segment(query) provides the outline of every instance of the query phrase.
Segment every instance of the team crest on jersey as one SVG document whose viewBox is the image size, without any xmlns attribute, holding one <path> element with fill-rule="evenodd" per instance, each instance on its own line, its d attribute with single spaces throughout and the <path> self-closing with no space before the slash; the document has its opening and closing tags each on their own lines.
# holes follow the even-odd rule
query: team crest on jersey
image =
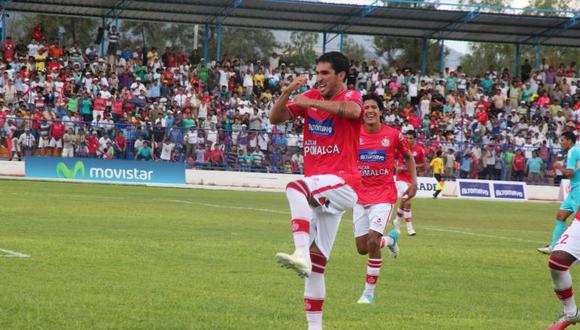
<svg viewBox="0 0 580 330">
<path fill-rule="evenodd" d="M 380 163 L 385 162 L 386 158 L 386 151 L 384 150 L 359 150 L 359 160 L 362 162 L 378 162 Z"/>
<path fill-rule="evenodd" d="M 390 140 L 387 138 L 383 138 L 383 141 L 382 139 L 381 143 L 384 147 L 388 147 L 390 143 Z"/>
<path fill-rule="evenodd" d="M 313 135 L 328 136 L 332 136 L 334 132 L 333 119 L 334 118 L 330 118 L 323 120 L 318 120 L 309 117 L 308 120 L 308 125 L 310 133 L 315 134 Z"/>
</svg>

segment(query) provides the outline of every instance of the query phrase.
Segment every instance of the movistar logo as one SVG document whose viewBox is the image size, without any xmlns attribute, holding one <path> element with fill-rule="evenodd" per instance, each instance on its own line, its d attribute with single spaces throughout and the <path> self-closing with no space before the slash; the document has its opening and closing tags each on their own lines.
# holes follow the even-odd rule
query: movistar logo
<svg viewBox="0 0 580 330">
<path fill-rule="evenodd" d="M 83 162 L 81 161 L 76 161 L 72 170 L 70 170 L 64 162 L 59 162 L 56 167 L 56 173 L 58 178 L 72 179 L 76 178 L 78 172 L 80 171 L 82 177 L 86 176 L 85 175 L 85 166 Z"/>
</svg>

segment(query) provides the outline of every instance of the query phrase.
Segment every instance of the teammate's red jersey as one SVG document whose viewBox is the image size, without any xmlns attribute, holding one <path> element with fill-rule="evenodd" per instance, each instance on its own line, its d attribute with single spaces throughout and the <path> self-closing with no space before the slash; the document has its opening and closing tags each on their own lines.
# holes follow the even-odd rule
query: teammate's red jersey
<svg viewBox="0 0 580 330">
<path fill-rule="evenodd" d="M 411 151 L 414 157 L 415 163 L 417 165 L 425 163 L 425 159 L 426 160 L 424 151 L 422 147 L 418 145 L 414 145 L 411 149 Z M 408 170 L 401 170 L 396 173 L 396 180 L 404 182 L 411 184 L 411 181 Z M 399 166 L 404 166 L 405 162 L 403 158 L 402 154 L 398 154 L 397 159 Z"/>
<path fill-rule="evenodd" d="M 397 198 L 397 190 L 394 181 L 394 168 L 396 155 L 409 152 L 409 146 L 407 141 L 400 131 L 386 125 L 382 124 L 380 131 L 375 133 L 368 133 L 363 126 L 361 130 L 359 153 L 358 167 L 362 175 L 362 184 L 359 190 L 358 204 L 396 203 Z"/>
<path fill-rule="evenodd" d="M 304 173 L 306 177 L 315 175 L 330 174 L 336 175 L 343 178 L 356 192 L 360 183 L 360 174 L 357 169 L 357 155 L 361 121 L 357 119 L 349 119 L 331 114 L 325 111 L 312 108 L 304 108 L 296 106 L 292 100 L 287 103 L 287 107 L 295 117 L 304 117 L 304 141 L 303 145 L 304 159 Z M 351 101 L 356 103 L 362 108 L 362 98 L 359 92 L 351 90 L 345 90 L 330 101 Z M 318 90 L 312 89 L 302 94 L 311 99 L 324 100 Z"/>
</svg>

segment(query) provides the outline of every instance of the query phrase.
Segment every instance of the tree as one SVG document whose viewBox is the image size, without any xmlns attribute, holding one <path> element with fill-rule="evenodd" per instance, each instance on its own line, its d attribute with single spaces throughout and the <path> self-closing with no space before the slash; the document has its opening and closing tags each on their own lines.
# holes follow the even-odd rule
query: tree
<svg viewBox="0 0 580 330">
<path fill-rule="evenodd" d="M 422 40 L 418 39 L 410 39 L 387 37 L 382 37 L 374 36 L 374 48 L 378 57 L 384 56 L 390 66 L 402 65 L 408 65 L 413 66 L 419 69 L 422 62 Z M 427 71 L 432 71 L 439 66 L 440 44 L 435 40 L 428 40 L 427 45 L 428 49 L 427 54 Z M 447 55 L 449 51 L 445 51 L 445 55 Z"/>
<path fill-rule="evenodd" d="M 486 71 L 489 65 L 494 65 L 497 70 L 505 68 L 513 72 L 515 68 L 515 45 L 505 44 L 479 43 L 470 43 L 470 54 L 465 56 L 462 60 L 462 65 L 467 73 L 472 75 L 477 74 L 481 74 Z M 576 48 L 554 47 L 542 47 L 541 54 L 541 58 L 546 58 L 548 63 L 555 66 L 562 62 L 569 63 L 573 61 L 577 61 L 580 57 L 580 50 Z M 566 0 L 530 0 L 530 8 L 558 9 L 563 10 L 571 9 L 569 7 L 570 2 Z M 535 63 L 536 51 L 535 47 L 522 45 L 520 50 L 521 52 L 521 64 L 527 58 L 531 63 Z M 504 6 L 510 4 L 505 0 L 484 0 L 480 2 L 470 0 L 469 4 L 479 3 L 483 5 Z M 544 12 L 540 14 L 547 15 L 554 15 L 555 13 Z"/>
<path fill-rule="evenodd" d="M 13 24 L 9 33 L 14 39 L 23 38 L 27 41 L 32 39 L 32 27 L 40 23 L 48 40 L 61 39 L 60 42 L 67 45 L 77 42 L 82 45 L 87 45 L 95 43 L 98 22 L 96 19 L 59 16 L 40 15 L 32 14 L 21 15 Z"/>
<path fill-rule="evenodd" d="M 221 50 L 222 58 L 226 56 L 233 56 L 245 59 L 259 59 L 266 60 L 278 45 L 272 32 L 268 30 L 256 29 L 223 28 L 222 35 L 222 45 Z M 213 36 L 210 46 L 210 54 L 216 54 L 216 47 L 217 37 Z"/>
<path fill-rule="evenodd" d="M 319 37 L 319 33 L 305 32 L 292 32 L 290 36 L 290 42 L 285 44 L 285 54 L 288 61 L 298 66 L 306 67 L 314 63 L 317 57 L 315 47 L 318 43 Z"/>
<path fill-rule="evenodd" d="M 373 41 L 376 55 L 380 57 L 384 57 L 390 66 L 401 65 L 410 65 L 419 69 L 422 62 L 422 40 L 418 39 L 414 39 L 391 37 L 387 37 L 375 36 Z M 440 50 L 440 44 L 435 40 L 428 40 L 427 45 L 428 49 L 427 54 L 427 71 L 431 71 L 438 67 Z M 411 7 L 416 8 L 434 8 L 432 4 L 410 3 L 390 3 L 387 5 L 407 8 Z M 449 53 L 445 50 L 445 54 Z"/>
<path fill-rule="evenodd" d="M 346 37 L 344 41 L 344 54 L 350 59 L 348 60 L 352 60 L 356 62 L 362 62 L 366 60 L 366 51 L 364 46 L 350 38 Z"/>
</svg>

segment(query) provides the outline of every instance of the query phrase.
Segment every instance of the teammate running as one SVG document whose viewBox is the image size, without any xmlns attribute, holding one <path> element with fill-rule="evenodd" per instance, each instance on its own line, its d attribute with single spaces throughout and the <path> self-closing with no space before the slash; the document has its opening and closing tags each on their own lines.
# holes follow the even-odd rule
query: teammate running
<svg viewBox="0 0 580 330">
<path fill-rule="evenodd" d="M 298 76 L 282 94 L 276 103 L 270 115 L 270 122 L 275 125 L 283 123 L 296 117 L 304 117 L 304 179 L 291 182 L 286 186 L 286 194 L 290 205 L 292 228 L 295 250 L 293 254 L 279 253 L 276 256 L 278 263 L 297 272 L 301 277 L 305 277 L 304 303 L 309 330 L 322 329 L 322 313 L 325 296 L 324 273 L 343 213 L 354 206 L 357 200 L 357 190 L 360 184 L 360 174 L 357 168 L 357 154 L 361 123 L 362 105 L 361 95 L 357 91 L 347 90 L 345 84 L 346 76 L 349 71 L 349 60 L 340 52 L 330 52 L 319 57 L 316 64 L 317 88 L 309 90 L 289 101 L 292 93 L 306 84 L 307 78 Z"/>
<path fill-rule="evenodd" d="M 384 110 L 383 102 L 379 97 L 370 93 L 363 98 L 363 120 L 364 124 L 361 129 L 358 167 L 362 175 L 362 183 L 359 193 L 359 199 L 353 210 L 353 218 L 355 241 L 358 252 L 362 255 L 368 255 L 368 264 L 364 291 L 359 300 L 358 304 L 371 304 L 374 300 L 374 290 L 377 283 L 382 264 L 381 247 L 387 246 L 395 259 L 398 255 L 398 233 L 393 229 L 385 238 L 383 234 L 390 218 L 393 207 L 397 199 L 397 193 L 394 181 L 394 161 L 397 154 L 401 155 L 409 169 L 410 183 L 404 194 L 404 201 L 413 197 L 417 191 L 415 163 L 407 142 L 400 131 L 381 123 L 381 114 Z"/>
<path fill-rule="evenodd" d="M 411 199 L 407 197 L 406 202 L 403 198 L 404 193 L 408 190 L 409 186 L 412 182 L 411 175 L 408 165 L 402 163 L 405 163 L 403 156 L 399 153 L 397 162 L 396 181 L 396 185 L 398 193 L 398 197 L 401 197 L 401 201 L 397 210 L 396 217 L 393 224 L 397 233 L 400 233 L 400 219 L 404 218 L 407 228 L 408 235 L 412 236 L 416 235 L 412 222 Z M 422 169 L 425 167 L 426 158 L 422 147 L 416 144 L 416 133 L 413 129 L 404 133 L 412 153 L 417 170 Z"/>
<path fill-rule="evenodd" d="M 567 165 L 565 169 L 561 163 L 557 162 L 553 165 L 555 170 L 560 170 L 563 174 L 563 176 L 571 179 L 570 186 L 570 190 L 569 194 L 562 204 L 557 214 L 555 228 L 554 228 L 551 242 L 548 246 L 536 249 L 541 253 L 549 254 L 554 247 L 558 239 L 566 229 L 566 221 L 570 215 L 577 213 L 580 205 L 580 173 L 577 166 L 578 161 L 580 161 L 580 147 L 576 146 L 576 135 L 572 132 L 565 132 L 560 137 L 560 144 L 563 150 L 567 152 Z"/>
</svg>

